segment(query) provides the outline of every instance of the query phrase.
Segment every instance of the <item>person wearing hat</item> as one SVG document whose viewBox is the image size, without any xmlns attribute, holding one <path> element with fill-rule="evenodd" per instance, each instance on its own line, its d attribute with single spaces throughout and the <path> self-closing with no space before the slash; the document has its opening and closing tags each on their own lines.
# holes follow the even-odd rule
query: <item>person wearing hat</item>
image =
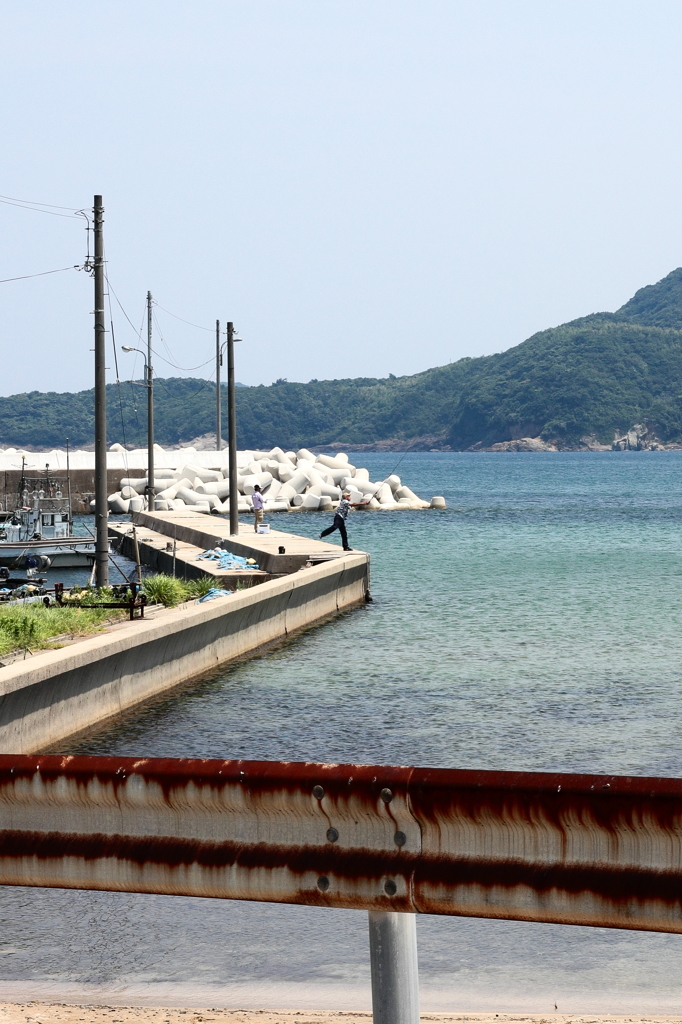
<svg viewBox="0 0 682 1024">
<path fill-rule="evenodd" d="M 350 492 L 344 491 L 342 497 L 336 510 L 332 526 L 323 531 L 320 535 L 320 539 L 324 538 L 336 530 L 340 532 L 344 551 L 350 551 L 353 549 L 349 547 L 346 526 L 346 519 L 352 507 L 360 507 L 358 506 L 352 506 L 350 500 Z"/>
<path fill-rule="evenodd" d="M 259 485 L 255 485 L 252 499 L 254 514 L 254 531 L 258 533 L 258 526 L 262 523 L 264 515 L 264 506 L 265 500 Z"/>
</svg>

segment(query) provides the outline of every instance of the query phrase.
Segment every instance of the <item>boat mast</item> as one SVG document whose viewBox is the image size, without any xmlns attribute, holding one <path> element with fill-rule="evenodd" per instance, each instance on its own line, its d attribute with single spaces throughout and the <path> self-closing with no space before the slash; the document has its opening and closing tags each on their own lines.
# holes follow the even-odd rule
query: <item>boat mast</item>
<svg viewBox="0 0 682 1024">
<path fill-rule="evenodd" d="M 93 220 L 94 226 L 94 259 L 93 263 L 94 291 L 95 371 L 95 524 L 96 528 L 95 583 L 98 588 L 107 587 L 109 582 L 108 565 L 108 513 L 107 488 L 105 339 L 104 285 L 103 220 L 102 196 L 97 194 L 94 198 Z"/>
<path fill-rule="evenodd" d="M 72 526 L 73 519 L 72 506 L 71 478 L 70 476 L 70 457 L 69 438 L 66 438 L 66 460 L 67 482 L 68 499 L 69 533 L 73 533 Z"/>
</svg>

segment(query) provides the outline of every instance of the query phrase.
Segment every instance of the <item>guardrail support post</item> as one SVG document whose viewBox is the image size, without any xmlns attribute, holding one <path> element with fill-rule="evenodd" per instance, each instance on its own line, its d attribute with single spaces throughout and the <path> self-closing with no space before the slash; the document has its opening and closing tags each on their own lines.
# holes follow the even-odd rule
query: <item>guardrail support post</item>
<svg viewBox="0 0 682 1024">
<path fill-rule="evenodd" d="M 368 911 L 373 1017 L 374 1024 L 419 1024 L 419 990 L 416 927 L 416 915 L 407 913 Z"/>
</svg>

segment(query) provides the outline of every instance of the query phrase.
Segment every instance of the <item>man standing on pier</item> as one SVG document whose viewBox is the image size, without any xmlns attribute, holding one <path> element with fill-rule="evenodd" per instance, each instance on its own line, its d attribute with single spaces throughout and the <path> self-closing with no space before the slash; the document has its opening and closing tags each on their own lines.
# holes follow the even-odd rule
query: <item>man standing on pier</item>
<svg viewBox="0 0 682 1024">
<path fill-rule="evenodd" d="M 264 514 L 264 499 L 259 485 L 255 485 L 252 500 L 254 512 L 254 532 L 258 533 L 258 527 L 263 520 Z"/>
<path fill-rule="evenodd" d="M 353 550 L 349 547 L 346 526 L 346 519 L 352 507 L 349 499 L 351 494 L 348 492 L 344 492 L 336 510 L 333 525 L 320 533 L 320 540 L 338 529 L 341 535 L 344 552 Z"/>
</svg>

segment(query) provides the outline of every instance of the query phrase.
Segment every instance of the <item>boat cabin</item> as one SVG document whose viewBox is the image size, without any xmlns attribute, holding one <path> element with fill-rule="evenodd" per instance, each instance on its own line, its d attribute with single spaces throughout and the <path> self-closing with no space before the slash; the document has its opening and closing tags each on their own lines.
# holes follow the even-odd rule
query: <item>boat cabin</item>
<svg viewBox="0 0 682 1024">
<path fill-rule="evenodd" d="M 12 543 L 40 540 L 62 539 L 71 536 L 71 519 L 68 506 L 63 500 L 55 498 L 35 498 L 33 507 L 21 507 L 14 510 L 4 522 L 0 522 L 0 540 Z"/>
</svg>

